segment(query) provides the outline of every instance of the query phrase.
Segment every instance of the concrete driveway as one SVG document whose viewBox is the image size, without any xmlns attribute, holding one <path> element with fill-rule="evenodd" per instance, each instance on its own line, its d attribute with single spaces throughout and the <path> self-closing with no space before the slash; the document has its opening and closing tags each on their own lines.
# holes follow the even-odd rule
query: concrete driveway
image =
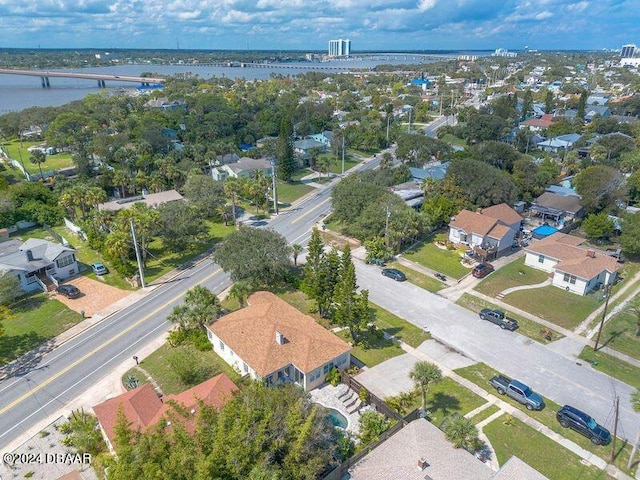
<svg viewBox="0 0 640 480">
<path fill-rule="evenodd" d="M 358 374 L 355 378 L 374 394 L 383 399 L 391 396 L 395 396 L 403 392 L 410 391 L 415 388 L 414 382 L 409 378 L 409 374 L 418 359 L 410 354 L 404 354 L 392 358 L 365 370 Z"/>
<path fill-rule="evenodd" d="M 52 292 L 56 299 L 63 303 L 72 310 L 80 313 L 84 311 L 86 317 L 91 317 L 96 313 L 110 306 L 114 303 L 130 294 L 130 291 L 122 290 L 99 281 L 83 276 L 77 276 L 62 283 L 76 286 L 82 293 L 81 297 L 74 299 L 69 299 L 61 295 Z"/>
</svg>

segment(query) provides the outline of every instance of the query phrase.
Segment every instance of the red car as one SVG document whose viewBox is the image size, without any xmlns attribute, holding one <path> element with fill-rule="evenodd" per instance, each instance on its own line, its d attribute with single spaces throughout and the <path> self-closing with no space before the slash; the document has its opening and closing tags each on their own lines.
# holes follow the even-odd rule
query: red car
<svg viewBox="0 0 640 480">
<path fill-rule="evenodd" d="M 476 266 L 472 271 L 472 275 L 477 278 L 483 278 L 489 274 L 494 271 L 494 267 L 491 264 L 485 263 Z"/>
</svg>

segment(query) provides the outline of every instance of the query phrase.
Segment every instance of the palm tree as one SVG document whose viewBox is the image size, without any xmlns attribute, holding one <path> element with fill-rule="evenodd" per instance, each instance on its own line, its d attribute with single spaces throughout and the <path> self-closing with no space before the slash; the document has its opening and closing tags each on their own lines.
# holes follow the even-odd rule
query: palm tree
<svg viewBox="0 0 640 480">
<path fill-rule="evenodd" d="M 634 304 L 630 304 L 627 308 L 627 312 L 635 316 L 636 324 L 635 336 L 640 336 L 640 303 L 632 303 Z"/>
<path fill-rule="evenodd" d="M 450 416 L 447 422 L 443 428 L 447 439 L 452 442 L 455 448 L 463 448 L 471 452 L 477 450 L 479 446 L 478 431 L 472 420 L 468 419 L 463 416 L 456 414 Z"/>
<path fill-rule="evenodd" d="M 230 177 L 224 181 L 223 188 L 226 196 L 230 197 L 232 205 L 232 214 L 233 224 L 236 225 L 236 206 L 237 196 L 239 193 L 241 186 L 238 178 Z"/>
<path fill-rule="evenodd" d="M 302 245 L 298 244 L 293 244 L 291 247 L 292 252 L 294 261 L 294 266 L 298 267 L 297 266 L 297 262 L 298 256 L 302 251 L 303 249 Z"/>
<path fill-rule="evenodd" d="M 636 389 L 631 395 L 630 399 L 632 407 L 634 411 L 640 413 L 640 389 Z M 640 445 L 640 428 L 639 428 L 633 448 L 628 462 L 627 469 L 631 469 L 635 456 Z"/>
<path fill-rule="evenodd" d="M 229 295 L 237 300 L 240 307 L 246 306 L 246 302 L 249 295 L 253 290 L 252 286 L 246 281 L 239 281 L 234 283 L 229 291 Z"/>
<path fill-rule="evenodd" d="M 129 178 L 127 174 L 122 170 L 116 170 L 113 175 L 113 179 L 114 185 L 120 187 L 121 198 L 125 198 L 125 188 L 129 183 Z"/>
<path fill-rule="evenodd" d="M 433 383 L 441 381 L 442 377 L 442 373 L 438 366 L 432 363 L 425 361 L 418 361 L 410 373 L 410 377 L 415 383 L 417 388 L 420 388 L 422 396 L 422 411 L 426 413 L 426 399 L 429 386 Z"/>
<path fill-rule="evenodd" d="M 90 207 L 95 208 L 101 203 L 106 202 L 107 198 L 106 192 L 102 188 L 98 187 L 90 187 L 85 190 L 85 194 L 84 197 L 86 202 Z"/>
<path fill-rule="evenodd" d="M 36 150 L 31 151 L 30 162 L 38 166 L 40 174 L 40 177 L 42 180 L 43 176 L 41 165 L 41 164 L 46 162 L 46 155 L 43 151 L 39 149 L 34 149 Z"/>
</svg>

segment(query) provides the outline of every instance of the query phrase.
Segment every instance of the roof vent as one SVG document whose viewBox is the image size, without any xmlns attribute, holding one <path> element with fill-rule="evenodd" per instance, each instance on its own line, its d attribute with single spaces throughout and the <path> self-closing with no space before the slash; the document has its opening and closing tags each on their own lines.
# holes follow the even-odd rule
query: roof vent
<svg viewBox="0 0 640 480">
<path fill-rule="evenodd" d="M 196 409 L 194 408 L 193 407 L 190 411 L 191 414 L 195 414 L 196 413 Z"/>
<path fill-rule="evenodd" d="M 596 252 L 594 250 L 588 249 L 586 253 L 587 257 L 594 258 L 596 257 Z"/>
<path fill-rule="evenodd" d="M 422 471 L 426 469 L 429 465 L 426 460 L 427 459 L 421 458 L 420 459 L 417 464 L 418 470 L 418 471 Z"/>
<path fill-rule="evenodd" d="M 24 251 L 27 259 L 27 261 L 33 261 L 34 259 L 32 251 L 29 249 Z"/>
<path fill-rule="evenodd" d="M 286 339 L 284 335 L 280 332 L 276 330 L 275 333 L 275 338 L 276 342 L 280 345 L 283 345 L 286 341 Z"/>
</svg>

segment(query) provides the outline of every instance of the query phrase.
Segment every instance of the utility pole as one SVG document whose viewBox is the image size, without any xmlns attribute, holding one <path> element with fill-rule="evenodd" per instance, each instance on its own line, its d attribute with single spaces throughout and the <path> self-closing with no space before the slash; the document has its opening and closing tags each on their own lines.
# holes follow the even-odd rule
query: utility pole
<svg viewBox="0 0 640 480">
<path fill-rule="evenodd" d="M 386 212 L 385 233 L 385 237 L 386 247 L 389 248 L 389 222 L 391 214 L 391 213 L 388 206 L 386 208 Z"/>
<path fill-rule="evenodd" d="M 619 415 L 619 398 L 620 397 L 616 396 L 615 401 L 615 410 L 614 425 L 614 429 L 612 439 L 612 449 L 611 453 L 610 460 L 612 463 L 614 461 L 615 455 L 616 440 L 618 423 Z"/>
<path fill-rule="evenodd" d="M 605 287 L 605 303 L 603 313 L 599 327 L 597 336 L 594 348 L 594 352 L 598 350 L 599 344 L 604 323 L 606 317 L 609 300 L 610 295 L 611 285 L 607 284 Z"/>
<path fill-rule="evenodd" d="M 344 176 L 345 170 L 345 136 L 343 131 L 342 142 L 342 176 Z"/>
<path fill-rule="evenodd" d="M 278 216 L 278 212 L 277 191 L 277 184 L 276 180 L 277 176 L 276 171 L 276 162 L 272 160 L 271 164 L 272 168 L 272 178 L 273 198 L 273 202 L 274 214 Z"/>
<path fill-rule="evenodd" d="M 130 224 L 135 251 L 138 265 L 141 283 L 141 287 L 145 289 L 145 284 L 143 267 L 139 250 L 136 237 L 133 219 L 130 219 Z"/>
<path fill-rule="evenodd" d="M 411 127 L 412 113 L 413 107 L 411 107 L 409 111 L 409 121 L 407 134 L 411 132 Z"/>
<path fill-rule="evenodd" d="M 386 140 L 387 148 L 389 145 L 389 140 L 390 122 L 390 115 L 391 114 L 387 113 L 387 123 L 386 136 Z"/>
</svg>

